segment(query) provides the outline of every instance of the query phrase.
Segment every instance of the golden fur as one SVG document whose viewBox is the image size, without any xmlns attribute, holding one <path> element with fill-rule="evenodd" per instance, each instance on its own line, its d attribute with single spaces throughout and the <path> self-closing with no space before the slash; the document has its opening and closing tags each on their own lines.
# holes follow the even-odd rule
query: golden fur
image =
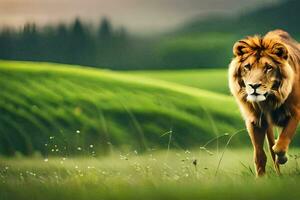
<svg viewBox="0 0 300 200">
<path fill-rule="evenodd" d="M 283 164 L 287 161 L 286 152 L 293 136 L 300 118 L 300 55 L 299 45 L 288 33 L 281 30 L 276 30 L 268 33 L 264 36 L 256 36 L 248 37 L 239 41 L 234 44 L 233 51 L 234 57 L 229 67 L 229 83 L 230 91 L 236 99 L 246 123 L 247 128 L 254 148 L 254 159 L 256 166 L 256 171 L 258 176 L 265 174 L 266 156 L 263 149 L 264 137 L 267 136 L 272 156 L 277 172 L 279 173 L 279 164 Z M 273 124 L 282 127 L 282 132 L 276 144 L 273 132 Z"/>
</svg>

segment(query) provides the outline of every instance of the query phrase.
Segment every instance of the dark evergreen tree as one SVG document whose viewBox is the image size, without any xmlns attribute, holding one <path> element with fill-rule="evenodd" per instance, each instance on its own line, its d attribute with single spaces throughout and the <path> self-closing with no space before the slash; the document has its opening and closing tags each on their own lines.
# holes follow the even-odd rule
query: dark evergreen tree
<svg viewBox="0 0 300 200">
<path fill-rule="evenodd" d="M 111 23 L 110 23 L 109 19 L 104 17 L 101 21 L 99 26 L 98 35 L 101 39 L 110 39 L 112 36 L 112 32 L 113 32 Z"/>
</svg>

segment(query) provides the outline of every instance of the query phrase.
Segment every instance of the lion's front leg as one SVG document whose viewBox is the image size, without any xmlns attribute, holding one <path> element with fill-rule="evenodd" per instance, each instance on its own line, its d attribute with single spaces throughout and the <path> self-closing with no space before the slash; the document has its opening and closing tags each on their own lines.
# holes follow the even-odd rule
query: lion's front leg
<svg viewBox="0 0 300 200">
<path fill-rule="evenodd" d="M 273 161 L 274 167 L 275 170 L 278 175 L 280 175 L 280 168 L 278 162 L 276 160 L 276 155 L 273 149 L 272 148 L 275 144 L 275 139 L 273 131 L 273 129 L 272 125 L 268 125 L 270 126 L 267 129 L 267 134 L 268 144 L 271 156 Z"/>
<path fill-rule="evenodd" d="M 263 128 L 259 127 L 253 123 L 252 122 L 248 122 L 246 123 L 250 138 L 253 145 L 254 153 L 254 159 L 256 171 L 256 176 L 263 176 L 265 173 L 265 168 L 267 160 L 267 158 L 263 148 L 264 144 L 264 141 L 266 133 L 266 128 Z"/>
<path fill-rule="evenodd" d="M 283 129 L 276 143 L 273 147 L 273 149 L 275 153 L 277 156 L 277 162 L 280 164 L 284 164 L 287 162 L 287 158 L 286 153 L 288 149 L 290 143 L 296 131 L 296 130 L 299 120 L 294 117 L 291 117 L 288 122 L 286 126 Z"/>
</svg>

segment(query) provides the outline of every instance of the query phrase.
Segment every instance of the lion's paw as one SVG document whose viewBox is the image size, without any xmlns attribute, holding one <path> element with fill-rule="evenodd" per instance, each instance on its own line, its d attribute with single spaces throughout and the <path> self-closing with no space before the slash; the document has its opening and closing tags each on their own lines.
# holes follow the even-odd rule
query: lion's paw
<svg viewBox="0 0 300 200">
<path fill-rule="evenodd" d="M 283 156 L 281 156 L 277 155 L 276 160 L 277 163 L 281 165 L 285 164 L 288 160 L 287 156 L 286 155 L 285 153 Z"/>
<path fill-rule="evenodd" d="M 281 145 L 277 142 L 272 148 L 274 152 L 276 155 L 276 161 L 277 163 L 282 165 L 286 163 L 288 160 L 287 155 L 286 157 L 287 147 L 286 149 L 285 145 Z"/>
</svg>

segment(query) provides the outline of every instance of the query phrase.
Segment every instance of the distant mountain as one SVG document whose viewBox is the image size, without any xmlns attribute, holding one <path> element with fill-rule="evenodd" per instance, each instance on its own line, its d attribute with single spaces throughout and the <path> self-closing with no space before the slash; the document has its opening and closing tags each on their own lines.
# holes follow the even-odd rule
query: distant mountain
<svg viewBox="0 0 300 200">
<path fill-rule="evenodd" d="M 289 32 L 293 35 L 300 35 L 300 1 L 296 0 L 285 0 L 276 4 L 268 5 L 258 9 L 245 14 L 232 16 L 211 16 L 204 19 L 196 19 L 177 30 L 178 33 L 199 32 L 227 32 L 234 33 L 239 35 L 259 33 L 263 34 L 264 33 L 270 30 L 279 28 L 284 29 Z"/>
</svg>

